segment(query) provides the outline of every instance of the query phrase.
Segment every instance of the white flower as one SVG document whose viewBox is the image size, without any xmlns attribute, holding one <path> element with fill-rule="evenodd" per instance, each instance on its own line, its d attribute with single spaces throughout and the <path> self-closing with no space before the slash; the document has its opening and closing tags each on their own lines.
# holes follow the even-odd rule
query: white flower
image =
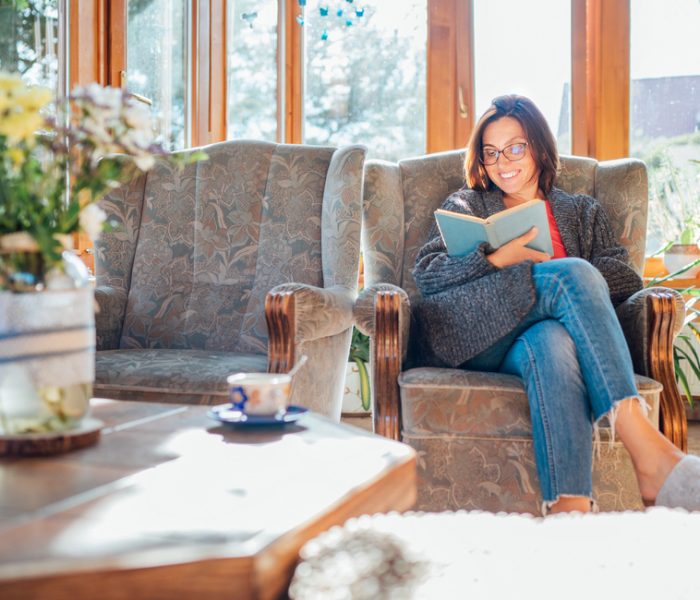
<svg viewBox="0 0 700 600">
<path fill-rule="evenodd" d="M 130 103 L 124 110 L 124 119 L 129 127 L 139 130 L 149 131 L 151 127 L 151 117 L 149 109 L 143 105 Z"/>
<path fill-rule="evenodd" d="M 80 211 L 79 220 L 81 229 L 87 234 L 92 241 L 97 240 L 103 229 L 103 225 L 107 217 L 106 213 L 101 208 L 92 202 L 86 206 Z"/>
<path fill-rule="evenodd" d="M 138 169 L 144 172 L 148 171 L 154 166 L 155 162 L 154 156 L 150 154 L 134 155 L 133 160 Z"/>
</svg>

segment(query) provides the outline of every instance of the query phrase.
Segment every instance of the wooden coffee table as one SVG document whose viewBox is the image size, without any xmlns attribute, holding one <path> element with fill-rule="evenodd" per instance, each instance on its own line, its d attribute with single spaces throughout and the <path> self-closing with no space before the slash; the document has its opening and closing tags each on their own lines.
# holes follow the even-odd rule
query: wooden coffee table
<svg viewBox="0 0 700 600">
<path fill-rule="evenodd" d="M 307 413 L 296 423 L 280 429 L 232 430 L 206 417 L 207 407 L 95 400 L 92 415 L 107 423 L 97 446 L 49 458 L 0 459 L 0 598 L 103 599 L 129 598 L 278 598 L 287 588 L 302 544 L 327 528 L 360 514 L 410 509 L 415 501 L 415 454 L 407 446 Z"/>
</svg>

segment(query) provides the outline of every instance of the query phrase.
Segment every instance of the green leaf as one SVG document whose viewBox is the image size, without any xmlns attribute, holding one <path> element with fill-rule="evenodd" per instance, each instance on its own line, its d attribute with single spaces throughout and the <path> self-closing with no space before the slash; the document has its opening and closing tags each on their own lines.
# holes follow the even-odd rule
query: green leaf
<svg viewBox="0 0 700 600">
<path fill-rule="evenodd" d="M 700 359 L 695 349 L 689 340 L 685 340 L 690 350 L 690 354 L 684 349 L 677 346 L 676 348 L 683 356 L 687 360 L 689 365 L 691 369 L 694 373 L 696 377 L 700 380 Z"/>
<path fill-rule="evenodd" d="M 646 287 L 650 287 L 653 285 L 657 285 L 670 279 L 675 278 L 691 269 L 700 264 L 700 258 L 699 258 L 692 261 L 686 265 L 667 275 L 659 279 L 655 279 L 649 283 Z"/>
<path fill-rule="evenodd" d="M 349 356 L 349 360 L 354 360 L 357 358 L 365 362 L 369 362 L 369 357 L 370 337 L 362 333 L 354 326 L 352 336 Z"/>
<path fill-rule="evenodd" d="M 655 257 L 667 251 L 674 243 L 673 241 L 668 241 L 662 246 L 654 252 L 653 253 L 648 256 L 650 257 Z"/>
<path fill-rule="evenodd" d="M 693 323 L 689 323 L 687 326 L 693 334 L 698 341 L 700 342 L 700 329 Z"/>
<path fill-rule="evenodd" d="M 690 407 L 693 408 L 693 397 L 685 374 L 680 368 L 680 361 L 674 358 L 675 368 L 676 380 L 679 381 L 682 387 L 687 401 Z"/>
<path fill-rule="evenodd" d="M 371 395 L 369 377 L 365 361 L 356 358 L 354 361 L 358 368 L 358 372 L 360 379 L 360 394 L 362 406 L 364 410 L 370 410 L 371 400 Z"/>
</svg>

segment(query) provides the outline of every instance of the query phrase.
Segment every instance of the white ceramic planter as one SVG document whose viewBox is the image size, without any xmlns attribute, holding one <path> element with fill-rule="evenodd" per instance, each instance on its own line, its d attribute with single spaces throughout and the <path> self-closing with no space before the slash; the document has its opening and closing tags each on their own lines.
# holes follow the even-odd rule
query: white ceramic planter
<svg viewBox="0 0 700 600">
<path fill-rule="evenodd" d="M 95 333 L 94 324 L 94 296 L 92 288 L 70 290 L 54 290 L 32 293 L 0 292 L 0 338 L 2 342 L 0 354 L 0 434 L 37 433 L 67 430 L 78 426 L 88 410 L 94 376 Z"/>
<path fill-rule="evenodd" d="M 666 250 L 663 260 L 665 268 L 671 273 L 700 258 L 700 249 L 697 244 L 675 244 Z M 682 274 L 682 278 L 692 278 L 697 276 L 700 271 L 700 264 Z"/>
<path fill-rule="evenodd" d="M 342 411 L 343 415 L 366 415 L 370 414 L 371 410 L 365 410 L 362 405 L 361 394 L 361 385 L 359 372 L 357 366 L 354 362 L 348 362 L 346 366 L 346 372 L 345 389 L 343 398 Z"/>
</svg>

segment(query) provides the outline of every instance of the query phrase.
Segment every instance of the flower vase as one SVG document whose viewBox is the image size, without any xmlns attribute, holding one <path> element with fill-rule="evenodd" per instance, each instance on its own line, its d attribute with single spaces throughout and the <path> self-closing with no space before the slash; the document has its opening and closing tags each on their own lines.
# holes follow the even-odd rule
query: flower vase
<svg viewBox="0 0 700 600">
<path fill-rule="evenodd" d="M 67 431 L 78 428 L 88 411 L 94 377 L 95 330 L 94 319 L 94 292 L 89 283 L 87 269 L 75 255 L 66 251 L 63 256 L 63 267 L 46 273 L 14 272 L 8 277 L 8 264 L 18 265 L 17 260 L 7 261 L 7 255 L 0 257 L 0 265 L 4 273 L 4 290 L 0 291 L 0 436 Z M 27 257 L 27 264 L 37 264 L 31 257 Z"/>
</svg>

